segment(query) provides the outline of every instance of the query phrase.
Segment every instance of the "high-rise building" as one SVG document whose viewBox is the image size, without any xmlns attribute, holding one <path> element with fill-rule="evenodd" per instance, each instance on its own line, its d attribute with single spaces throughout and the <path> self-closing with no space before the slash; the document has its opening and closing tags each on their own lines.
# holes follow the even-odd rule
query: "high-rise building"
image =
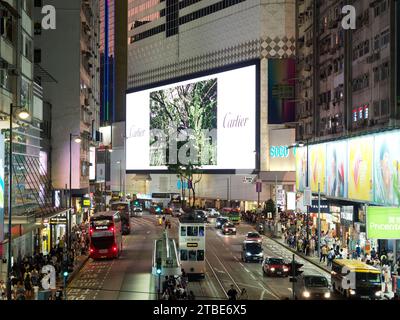
<svg viewBox="0 0 400 320">
<path fill-rule="evenodd" d="M 127 30 L 126 26 L 127 14 L 127 1 L 105 0 L 99 0 L 100 4 L 100 40 L 101 80 L 101 124 L 105 125 L 125 120 L 125 99 L 127 72 Z"/>
<path fill-rule="evenodd" d="M 396 87 L 397 64 L 398 54 L 395 50 L 399 25 L 396 21 L 396 3 L 388 0 L 371 1 L 359 0 L 353 1 L 357 16 L 355 30 L 344 30 L 342 26 L 342 13 L 343 1 L 324 1 L 302 0 L 296 1 L 297 13 L 297 102 L 296 115 L 298 140 L 324 140 L 377 129 L 398 124 L 399 114 L 399 106 L 396 97 L 399 91 Z"/>
<path fill-rule="evenodd" d="M 276 1 L 242 0 L 219 1 L 203 0 L 197 1 L 161 0 L 129 0 L 128 8 L 128 91 L 132 93 L 210 74 L 234 69 L 254 62 L 258 69 L 254 89 L 258 115 L 251 117 L 251 123 L 255 125 L 254 135 L 240 136 L 233 142 L 227 144 L 231 147 L 225 150 L 217 148 L 217 152 L 224 153 L 225 159 L 233 158 L 235 153 L 248 160 L 252 167 L 256 163 L 256 171 L 238 174 L 239 166 L 227 165 L 227 171 L 221 170 L 203 175 L 202 181 L 198 185 L 198 204 L 202 205 L 221 206 L 227 204 L 231 200 L 243 208 L 250 209 L 257 205 L 258 196 L 255 181 L 259 171 L 259 179 L 263 181 L 263 187 L 259 197 L 262 202 L 274 197 L 273 192 L 276 179 L 289 192 L 294 186 L 294 170 L 292 152 L 286 148 L 294 142 L 294 132 L 286 129 L 285 123 L 294 121 L 294 96 L 293 89 L 295 77 L 294 71 L 295 41 L 295 6 L 293 1 Z M 127 163 L 129 185 L 126 186 L 129 193 L 178 192 L 176 176 L 153 172 L 150 179 L 145 183 L 138 178 L 145 170 L 138 170 L 139 166 L 131 166 Z M 149 119 L 132 126 L 131 119 L 150 116 L 150 112 L 139 110 L 139 104 L 127 101 L 127 111 L 132 110 L 131 116 L 127 118 L 127 132 L 137 139 L 150 128 L 143 127 Z M 244 79 L 237 79 L 225 87 L 221 81 L 218 87 L 218 106 L 220 121 L 217 130 L 223 130 L 223 107 L 225 98 L 239 93 L 247 86 L 235 87 Z M 238 114 L 248 112 L 251 100 L 243 101 L 237 99 L 230 104 L 237 107 Z M 136 159 L 147 157 L 148 152 L 142 149 L 136 153 Z M 249 152 L 239 149 L 243 139 L 249 139 L 245 148 L 252 148 Z M 134 151 L 132 147 L 126 146 L 127 160 Z M 223 139 L 218 140 L 219 146 L 223 146 L 223 140 L 231 135 L 227 132 Z M 282 156 L 275 155 L 274 149 L 283 149 Z M 231 127 L 239 124 L 240 120 L 231 119 Z M 150 102 L 141 102 L 142 108 L 149 108 Z M 131 137 L 126 137 L 129 144 Z M 286 130 L 278 134 L 278 130 Z M 222 90 L 227 90 L 225 96 Z"/>
<path fill-rule="evenodd" d="M 7 270 L 9 238 L 9 215 L 11 210 L 11 236 L 12 240 L 11 253 L 14 261 L 19 257 L 32 254 L 35 250 L 47 252 L 49 248 L 49 239 L 44 240 L 44 221 L 49 218 L 62 212 L 62 206 L 55 207 L 53 201 L 53 190 L 50 179 L 48 157 L 49 148 L 42 140 L 49 137 L 44 129 L 47 115 L 43 108 L 43 93 L 41 83 L 37 77 L 39 71 L 34 64 L 34 49 L 33 42 L 34 34 L 33 1 L 25 0 L 21 1 L 0 1 L 0 24 L 1 28 L 0 41 L 1 50 L 0 55 L 0 154 L 0 254 L 1 258 L 0 267 L 0 278 L 3 279 Z M 12 147 L 10 150 L 10 115 L 12 119 Z M 26 117 L 19 117 L 21 111 L 27 111 Z M 8 191 L 11 183 L 11 193 Z M 10 171 L 12 179 L 10 184 Z"/>
<path fill-rule="evenodd" d="M 47 30 L 35 27 L 35 52 L 38 64 L 56 80 L 42 83 L 44 100 L 52 106 L 52 126 L 51 131 L 52 159 L 51 174 L 53 186 L 57 190 L 69 190 L 70 185 L 69 178 L 71 173 L 72 205 L 76 209 L 76 213 L 82 213 L 82 197 L 89 193 L 90 147 L 96 146 L 100 136 L 99 130 L 100 122 L 100 57 L 99 53 L 100 41 L 100 20 L 99 1 L 74 0 L 70 1 L 57 0 L 52 3 L 56 10 L 56 28 Z M 39 5 L 35 11 L 35 21 L 40 23 L 42 19 L 41 9 Z M 80 221 L 81 216 L 78 214 L 73 216 L 73 220 Z M 82 139 L 80 143 L 75 142 L 77 135 Z M 70 168 L 70 144 L 71 146 L 71 171 Z"/>
</svg>

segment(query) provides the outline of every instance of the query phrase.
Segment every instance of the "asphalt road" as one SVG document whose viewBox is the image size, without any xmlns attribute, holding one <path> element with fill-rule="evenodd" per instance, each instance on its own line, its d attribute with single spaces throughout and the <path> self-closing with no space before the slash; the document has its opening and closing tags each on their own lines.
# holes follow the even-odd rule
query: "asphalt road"
<svg viewBox="0 0 400 320">
<path fill-rule="evenodd" d="M 94 261 L 90 259 L 75 277 L 68 287 L 67 296 L 68 300 L 142 300 L 157 299 L 156 278 L 151 275 L 151 266 L 154 241 L 162 236 L 163 227 L 158 225 L 156 217 L 146 213 L 141 217 L 132 219 L 132 231 L 130 235 L 124 236 L 123 251 L 119 259 Z M 197 300 L 226 299 L 226 292 L 233 284 L 237 291 L 246 288 L 250 300 L 276 300 L 292 297 L 292 285 L 287 278 L 263 277 L 261 263 L 245 263 L 241 261 L 241 247 L 247 232 L 254 230 L 252 226 L 242 222 L 237 228 L 237 235 L 224 235 L 214 227 L 214 222 L 210 221 L 207 226 L 206 241 L 206 265 L 207 269 L 205 279 L 191 282 L 188 289 L 193 291 Z M 272 240 L 265 237 L 263 238 L 264 256 L 292 258 L 292 253 Z M 329 273 L 296 256 L 296 260 L 304 264 L 303 270 L 305 274 L 318 274 L 326 276 L 329 281 Z M 178 218 L 170 218 L 172 227 L 168 234 L 177 240 L 178 234 Z"/>
</svg>

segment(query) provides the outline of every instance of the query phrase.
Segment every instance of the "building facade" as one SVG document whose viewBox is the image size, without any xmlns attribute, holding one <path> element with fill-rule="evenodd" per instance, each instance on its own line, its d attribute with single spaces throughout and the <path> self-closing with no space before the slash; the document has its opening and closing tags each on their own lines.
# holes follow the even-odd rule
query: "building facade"
<svg viewBox="0 0 400 320">
<path fill-rule="evenodd" d="M 399 125 L 399 84 L 397 79 L 399 64 L 398 40 L 399 34 L 399 4 L 394 1 L 383 0 L 373 1 L 356 0 L 351 2 L 356 14 L 355 29 L 344 28 L 342 22 L 345 16 L 342 12 L 343 1 L 320 1 L 298 0 L 296 4 L 297 71 L 296 90 L 296 141 L 305 145 L 304 158 L 297 163 L 298 188 L 303 191 L 305 185 L 310 186 L 314 194 L 317 192 L 317 182 L 321 184 L 321 191 L 330 210 L 323 218 L 323 230 L 331 236 L 337 236 L 353 250 L 358 243 L 366 253 L 375 247 L 381 252 L 399 252 L 399 242 L 374 239 L 367 239 L 366 230 L 367 205 L 382 205 L 393 206 L 395 200 L 388 199 L 390 194 L 397 191 L 395 185 L 389 186 L 386 190 L 380 177 L 383 171 L 382 165 L 386 138 L 379 133 L 396 129 Z M 363 166 L 370 161 L 370 169 L 364 166 L 360 174 L 358 164 L 362 162 Z M 360 146 L 366 142 L 370 147 L 366 149 Z M 318 151 L 326 150 L 326 153 L 316 156 Z M 306 170 L 305 161 L 310 162 Z"/>
<path fill-rule="evenodd" d="M 69 190 L 69 175 L 71 174 L 72 205 L 78 212 L 82 211 L 82 197 L 89 193 L 90 147 L 96 146 L 100 136 L 99 132 L 100 122 L 100 57 L 99 53 L 100 41 L 100 28 L 99 1 L 90 1 L 76 0 L 67 2 L 59 0 L 51 2 L 56 11 L 56 29 L 40 29 L 40 23 L 42 19 L 41 6 L 35 7 L 35 21 L 38 26 L 35 30 L 35 54 L 42 69 L 52 76 L 56 80 L 43 82 L 44 100 L 52 106 L 52 124 L 51 129 L 52 161 L 51 172 L 52 184 L 56 190 Z M 80 221 L 81 215 L 73 215 L 73 221 Z M 72 135 L 71 144 L 71 173 L 70 170 L 70 135 Z M 80 144 L 74 141 L 78 135 L 81 139 Z"/>
<path fill-rule="evenodd" d="M 270 168 L 270 147 L 274 145 L 270 140 L 272 130 L 286 128 L 285 123 L 294 121 L 294 106 L 272 93 L 274 85 L 278 86 L 282 84 L 292 91 L 294 78 L 295 34 L 295 4 L 291 1 L 245 0 L 219 1 L 180 1 L 176 0 L 160 1 L 156 0 L 138 1 L 130 0 L 128 6 L 128 90 L 134 90 L 173 79 L 223 68 L 251 61 L 259 62 L 259 90 L 257 98 L 259 102 L 259 116 L 257 120 L 260 133 L 257 141 L 260 177 L 263 182 L 261 201 L 265 201 L 274 196 L 272 187 L 278 177 L 278 184 L 285 184 L 288 190 L 293 189 L 294 179 L 294 170 L 287 174 L 283 174 L 284 169 Z M 257 204 L 257 195 L 255 183 L 243 183 L 243 178 L 234 174 L 209 174 L 198 185 L 198 198 L 212 202 L 232 200 L 242 201 L 243 207 L 250 208 Z M 176 192 L 176 178 L 165 175 L 151 174 L 151 181 L 139 183 L 128 174 L 126 181 L 134 180 L 136 185 L 149 188 L 148 192 L 164 192 L 174 187 Z M 232 196 L 225 190 L 230 179 Z M 294 100 L 294 96 L 289 95 L 286 100 Z M 249 176 L 257 178 L 253 171 Z M 287 140 L 286 147 L 291 143 Z"/>
</svg>

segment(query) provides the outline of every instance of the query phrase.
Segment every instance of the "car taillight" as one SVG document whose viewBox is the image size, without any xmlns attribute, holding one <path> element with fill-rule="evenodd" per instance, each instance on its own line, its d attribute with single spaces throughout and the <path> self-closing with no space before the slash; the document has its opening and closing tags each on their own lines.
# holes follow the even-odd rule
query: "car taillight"
<svg viewBox="0 0 400 320">
<path fill-rule="evenodd" d="M 94 249 L 92 248 L 90 248 L 90 253 L 93 253 L 94 251 Z"/>
<path fill-rule="evenodd" d="M 110 231 L 114 232 L 114 227 L 110 227 Z"/>
<path fill-rule="evenodd" d="M 90 228 L 89 231 L 91 233 L 93 233 L 93 228 Z"/>
<path fill-rule="evenodd" d="M 117 247 L 116 246 L 112 246 L 114 247 L 112 248 L 115 253 L 117 251 Z"/>
</svg>

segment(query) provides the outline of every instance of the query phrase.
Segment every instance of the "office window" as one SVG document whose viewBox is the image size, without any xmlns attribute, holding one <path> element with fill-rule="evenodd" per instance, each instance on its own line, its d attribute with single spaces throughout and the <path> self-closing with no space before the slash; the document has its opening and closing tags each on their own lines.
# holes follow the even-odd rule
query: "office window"
<svg viewBox="0 0 400 320">
<path fill-rule="evenodd" d="M 380 36 L 379 34 L 375 36 L 374 39 L 374 50 L 379 50 L 380 46 Z"/>
<path fill-rule="evenodd" d="M 386 30 L 381 33 L 381 47 L 385 47 L 390 41 L 390 33 L 389 29 Z"/>
<path fill-rule="evenodd" d="M 376 68 L 373 68 L 374 79 L 374 83 L 378 83 L 380 79 L 380 71 L 378 67 L 374 67 Z"/>
<path fill-rule="evenodd" d="M 34 0 L 34 6 L 37 7 L 42 7 L 43 5 L 42 0 Z"/>
<path fill-rule="evenodd" d="M 386 80 L 389 76 L 389 64 L 390 63 L 386 62 L 382 64 L 380 68 L 380 80 Z"/>
</svg>

